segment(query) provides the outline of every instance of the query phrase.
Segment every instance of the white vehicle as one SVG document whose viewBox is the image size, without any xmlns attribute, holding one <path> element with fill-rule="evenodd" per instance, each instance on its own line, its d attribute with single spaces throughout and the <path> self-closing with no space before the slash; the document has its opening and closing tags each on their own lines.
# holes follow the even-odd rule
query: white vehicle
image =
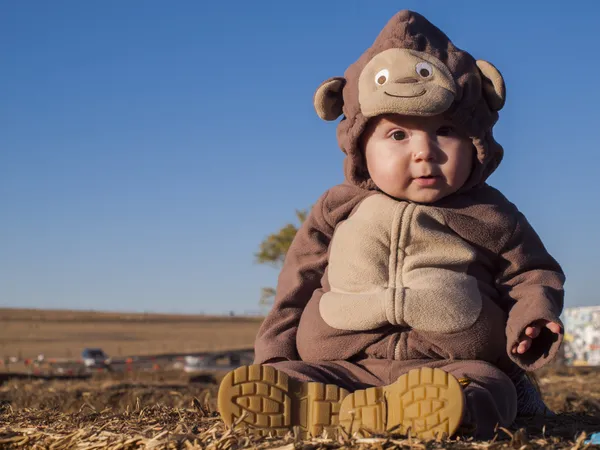
<svg viewBox="0 0 600 450">
<path fill-rule="evenodd" d="M 85 348 L 81 355 L 83 363 L 86 368 L 108 368 L 110 362 L 110 358 L 106 355 L 102 349 L 98 348 Z"/>
<path fill-rule="evenodd" d="M 252 351 L 227 351 L 223 352 L 219 352 L 203 355 L 189 355 L 184 358 L 184 364 L 183 371 L 189 373 L 198 373 L 214 371 L 219 372 L 232 370 L 240 366 L 252 364 L 254 356 Z"/>
</svg>

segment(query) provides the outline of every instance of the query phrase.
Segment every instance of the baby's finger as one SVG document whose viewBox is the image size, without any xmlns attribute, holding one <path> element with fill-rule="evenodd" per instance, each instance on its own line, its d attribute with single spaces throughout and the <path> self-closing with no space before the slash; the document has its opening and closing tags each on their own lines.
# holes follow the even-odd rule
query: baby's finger
<svg viewBox="0 0 600 450">
<path fill-rule="evenodd" d="M 525 338 L 519 343 L 517 351 L 520 354 L 522 354 L 526 352 L 530 347 L 532 342 L 530 338 Z"/>
<path fill-rule="evenodd" d="M 558 334 L 560 334 L 561 330 L 561 326 L 558 323 L 554 322 L 550 322 L 546 324 L 546 328 L 550 329 L 553 333 Z"/>
<path fill-rule="evenodd" d="M 528 326 L 525 331 L 525 335 L 531 338 L 535 338 L 540 334 L 541 330 L 539 326 Z"/>
</svg>

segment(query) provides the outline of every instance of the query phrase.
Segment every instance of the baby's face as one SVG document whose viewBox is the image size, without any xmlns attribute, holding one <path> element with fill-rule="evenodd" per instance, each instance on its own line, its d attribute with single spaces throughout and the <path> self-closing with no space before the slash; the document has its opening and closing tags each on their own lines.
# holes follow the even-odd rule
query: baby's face
<svg viewBox="0 0 600 450">
<path fill-rule="evenodd" d="M 362 137 L 363 147 L 370 176 L 379 189 L 392 197 L 422 203 L 432 203 L 455 192 L 465 183 L 471 172 L 474 150 L 470 139 L 457 133 L 451 123 L 441 116 L 426 117 L 404 116 L 391 114 L 376 117 L 370 121 Z"/>
</svg>

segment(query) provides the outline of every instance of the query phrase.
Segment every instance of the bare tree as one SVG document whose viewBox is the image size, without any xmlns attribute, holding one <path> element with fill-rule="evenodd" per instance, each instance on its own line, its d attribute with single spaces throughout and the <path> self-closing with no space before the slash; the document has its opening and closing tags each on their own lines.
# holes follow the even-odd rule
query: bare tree
<svg viewBox="0 0 600 450">
<path fill-rule="evenodd" d="M 308 214 L 308 210 L 296 210 L 295 212 L 298 225 L 291 223 L 287 224 L 278 231 L 267 236 L 261 243 L 259 247 L 259 251 L 255 254 L 255 260 L 257 263 L 270 265 L 279 270 L 283 264 L 286 254 L 300 226 L 306 219 Z M 275 288 L 271 287 L 263 287 L 261 290 L 261 295 L 259 303 L 262 305 L 268 305 L 272 303 L 276 292 Z"/>
</svg>

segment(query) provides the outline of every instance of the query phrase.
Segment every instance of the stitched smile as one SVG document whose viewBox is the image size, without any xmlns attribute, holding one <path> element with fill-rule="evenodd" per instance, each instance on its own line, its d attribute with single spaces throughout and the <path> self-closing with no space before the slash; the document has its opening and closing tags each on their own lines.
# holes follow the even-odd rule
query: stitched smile
<svg viewBox="0 0 600 450">
<path fill-rule="evenodd" d="M 391 94 L 385 91 L 384 92 L 386 95 L 399 98 L 411 98 L 421 96 L 425 94 L 426 92 L 426 90 L 422 90 L 422 91 L 414 95 L 406 95 L 408 96 L 401 95 L 397 95 Z"/>
</svg>

